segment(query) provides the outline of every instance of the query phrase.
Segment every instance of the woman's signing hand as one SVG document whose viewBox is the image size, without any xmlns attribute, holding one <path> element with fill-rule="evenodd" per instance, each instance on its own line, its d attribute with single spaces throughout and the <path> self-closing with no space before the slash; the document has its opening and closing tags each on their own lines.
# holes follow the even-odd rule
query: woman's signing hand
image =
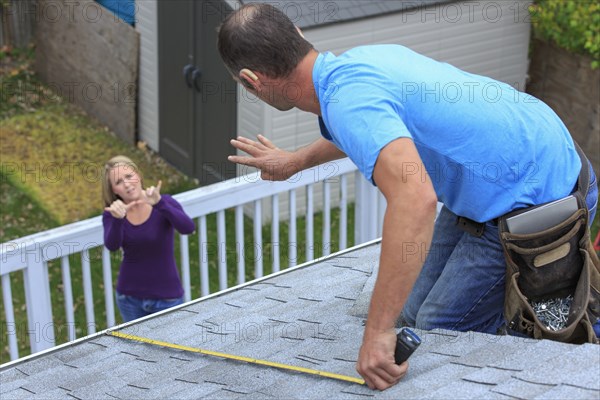
<svg viewBox="0 0 600 400">
<path fill-rule="evenodd" d="M 159 180 L 156 186 L 151 186 L 148 188 L 142 191 L 142 197 L 141 201 L 143 201 L 149 204 L 149 205 L 153 206 L 159 202 L 161 198 L 160 191 L 162 184 L 162 182 L 163 181 Z"/>
<path fill-rule="evenodd" d="M 109 207 L 105 207 L 104 210 L 109 212 L 114 218 L 121 219 L 125 218 L 127 211 L 133 206 L 138 203 L 137 201 L 127 204 L 120 200 L 115 200 Z"/>
</svg>

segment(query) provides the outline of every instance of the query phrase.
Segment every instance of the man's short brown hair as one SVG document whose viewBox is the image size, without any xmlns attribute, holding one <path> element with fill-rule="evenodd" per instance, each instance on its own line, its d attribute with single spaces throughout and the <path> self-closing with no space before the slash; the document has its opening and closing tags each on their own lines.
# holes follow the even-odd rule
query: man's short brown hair
<svg viewBox="0 0 600 400">
<path fill-rule="evenodd" d="M 218 36 L 218 49 L 225 64 L 232 74 L 237 75 L 242 68 L 260 72 L 272 78 L 283 78 L 288 76 L 313 47 L 309 42 L 302 37 L 291 20 L 281 11 L 269 4 L 259 3 L 245 5 L 228 16 L 221 25 Z"/>
</svg>

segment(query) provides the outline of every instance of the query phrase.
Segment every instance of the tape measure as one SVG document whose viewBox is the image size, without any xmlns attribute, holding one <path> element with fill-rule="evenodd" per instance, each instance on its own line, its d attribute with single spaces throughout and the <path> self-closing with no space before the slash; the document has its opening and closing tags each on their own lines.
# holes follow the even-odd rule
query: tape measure
<svg viewBox="0 0 600 400">
<path fill-rule="evenodd" d="M 295 371 L 308 374 L 316 375 L 328 378 L 365 385 L 364 379 L 323 371 L 264 360 L 257 359 L 208 350 L 180 345 L 156 340 L 123 333 L 115 331 L 110 331 L 106 334 L 116 337 L 146 343 L 153 345 L 170 348 L 222 358 L 235 360 L 260 365 Z"/>
</svg>

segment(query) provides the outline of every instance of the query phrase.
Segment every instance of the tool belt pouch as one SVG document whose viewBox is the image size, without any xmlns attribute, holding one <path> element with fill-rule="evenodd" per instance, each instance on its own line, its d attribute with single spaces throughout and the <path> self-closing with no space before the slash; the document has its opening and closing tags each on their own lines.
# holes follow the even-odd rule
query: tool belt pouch
<svg viewBox="0 0 600 400">
<path fill-rule="evenodd" d="M 538 339 L 547 339 L 572 343 L 598 342 L 592 326 L 600 316 L 600 262 L 591 245 L 589 229 L 587 223 L 588 213 L 582 198 L 577 194 L 579 209 L 566 220 L 561 223 L 543 231 L 530 234 L 511 234 L 507 228 L 506 219 L 532 209 L 518 210 L 499 218 L 499 231 L 506 261 L 506 281 L 504 314 L 510 331 Z M 564 298 L 570 295 L 573 297 L 566 323 L 563 328 L 556 330 L 550 329 L 538 319 L 531 302 L 542 301 L 555 298 Z"/>
</svg>

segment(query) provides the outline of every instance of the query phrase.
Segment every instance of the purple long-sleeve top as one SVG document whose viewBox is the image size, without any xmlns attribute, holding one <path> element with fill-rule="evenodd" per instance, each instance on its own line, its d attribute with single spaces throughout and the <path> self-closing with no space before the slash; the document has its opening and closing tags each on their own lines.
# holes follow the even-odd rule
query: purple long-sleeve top
<svg viewBox="0 0 600 400">
<path fill-rule="evenodd" d="M 115 218 L 107 211 L 103 212 L 104 244 L 111 252 L 123 247 L 123 257 L 118 278 L 117 289 L 119 293 L 140 298 L 157 299 L 177 298 L 183 296 L 183 290 L 174 257 L 174 229 L 183 234 L 191 234 L 195 228 L 194 222 L 186 214 L 179 203 L 169 195 L 163 194 L 160 201 L 154 205 L 149 218 L 140 225 L 133 225 L 125 218 L 121 219 Z"/>
</svg>

